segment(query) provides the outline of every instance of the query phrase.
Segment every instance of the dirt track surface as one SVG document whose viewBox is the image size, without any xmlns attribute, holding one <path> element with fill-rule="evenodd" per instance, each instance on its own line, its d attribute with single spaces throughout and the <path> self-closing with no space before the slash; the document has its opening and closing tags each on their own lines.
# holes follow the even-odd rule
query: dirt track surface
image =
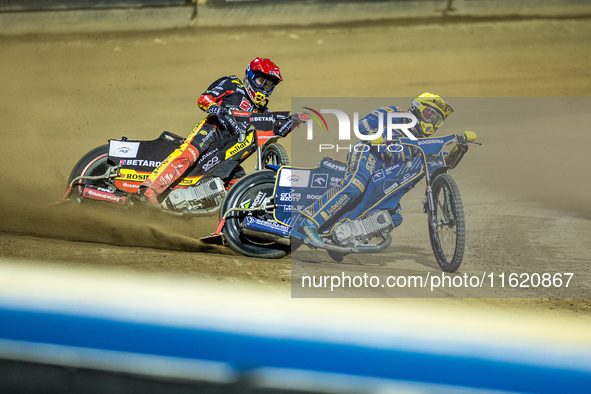
<svg viewBox="0 0 591 394">
<path fill-rule="evenodd" d="M 544 20 L 455 24 L 436 24 L 396 27 L 386 23 L 348 28 L 340 27 L 219 31 L 206 30 L 13 37 L 3 37 L 0 44 L 0 111 L 2 118 L 0 221 L 0 256 L 31 259 L 51 264 L 98 267 L 209 278 L 229 282 L 248 282 L 281 289 L 290 283 L 290 259 L 270 260 L 243 258 L 227 249 L 203 245 L 198 239 L 214 230 L 217 216 L 187 221 L 149 210 L 137 212 L 49 205 L 61 198 L 71 168 L 84 153 L 112 138 L 154 139 L 163 129 L 185 136 L 203 115 L 196 106 L 197 96 L 220 75 L 242 74 L 246 63 L 256 56 L 270 57 L 280 66 L 285 81 L 273 96 L 272 110 L 289 109 L 291 97 L 325 96 L 412 97 L 427 91 L 450 97 L 542 97 L 588 97 L 591 92 L 591 20 Z M 445 127 L 471 128 L 478 132 L 484 147 L 475 147 L 454 174 L 462 192 L 468 219 L 468 241 L 464 268 L 492 271 L 517 266 L 533 273 L 540 262 L 552 265 L 557 272 L 584 271 L 591 251 L 591 208 L 588 197 L 591 189 L 583 171 L 587 163 L 589 107 L 579 106 L 573 115 L 565 103 L 559 115 L 549 116 L 552 110 L 525 105 L 526 115 L 545 116 L 542 129 L 522 121 L 517 129 L 474 120 L 470 126 L 450 123 Z M 405 222 L 396 232 L 395 245 L 385 255 L 390 269 L 408 273 L 436 269 L 420 208 L 421 193 L 415 189 L 405 202 Z M 456 301 L 498 308 L 509 306 L 532 311 L 590 317 L 591 303 L 586 299 L 543 299 L 529 299 Z M 589 282 L 579 284 L 582 295 L 589 296 Z M 354 257 L 343 265 L 364 269 Z M 309 269 L 321 272 L 327 261 Z M 557 137 L 567 135 L 573 139 L 563 143 Z"/>
</svg>

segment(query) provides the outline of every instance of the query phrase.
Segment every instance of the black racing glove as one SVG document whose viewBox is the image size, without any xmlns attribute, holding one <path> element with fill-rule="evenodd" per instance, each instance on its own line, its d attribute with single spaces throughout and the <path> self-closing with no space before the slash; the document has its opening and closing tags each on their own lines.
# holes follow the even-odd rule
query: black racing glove
<svg viewBox="0 0 591 394">
<path fill-rule="evenodd" d="M 301 124 L 305 122 L 311 118 L 308 115 L 304 113 L 299 112 L 294 114 L 286 118 L 280 119 L 279 118 L 275 126 L 275 135 L 280 135 L 278 136 L 284 137 Z"/>
<path fill-rule="evenodd" d="M 232 115 L 228 114 L 227 115 L 223 115 L 223 119 L 230 127 L 235 133 L 240 133 L 242 130 L 242 132 L 247 128 L 243 125 L 238 123 Z"/>
<path fill-rule="evenodd" d="M 293 127 L 293 119 L 289 119 L 285 122 L 278 122 L 275 126 L 275 130 L 274 134 L 279 136 L 284 137 L 292 131 Z"/>
<path fill-rule="evenodd" d="M 247 132 L 247 126 L 244 124 L 236 122 L 235 118 L 231 114 L 227 114 L 217 118 L 224 124 L 227 129 L 231 129 L 238 137 L 238 142 L 241 143 L 245 140 Z"/>
<path fill-rule="evenodd" d="M 212 115 L 217 116 L 218 120 L 226 130 L 227 129 L 237 134 L 244 133 L 245 127 L 237 123 L 229 110 L 225 108 L 215 104 L 210 106 L 207 110 L 208 113 Z"/>
<path fill-rule="evenodd" d="M 220 117 L 221 116 L 226 115 L 227 111 L 222 107 L 218 105 L 211 105 L 207 110 L 208 113 L 212 115 Z"/>
</svg>

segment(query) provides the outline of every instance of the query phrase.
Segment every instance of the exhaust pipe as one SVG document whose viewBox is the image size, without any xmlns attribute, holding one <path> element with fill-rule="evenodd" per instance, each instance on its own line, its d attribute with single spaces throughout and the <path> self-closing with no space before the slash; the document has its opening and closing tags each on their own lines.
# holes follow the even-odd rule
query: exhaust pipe
<svg viewBox="0 0 591 394">
<path fill-rule="evenodd" d="M 289 246 L 292 244 L 290 238 L 262 231 L 255 230 L 250 228 L 244 227 L 242 230 L 243 234 L 250 237 L 256 238 L 260 240 L 270 242 L 274 242 L 282 245 Z"/>
</svg>

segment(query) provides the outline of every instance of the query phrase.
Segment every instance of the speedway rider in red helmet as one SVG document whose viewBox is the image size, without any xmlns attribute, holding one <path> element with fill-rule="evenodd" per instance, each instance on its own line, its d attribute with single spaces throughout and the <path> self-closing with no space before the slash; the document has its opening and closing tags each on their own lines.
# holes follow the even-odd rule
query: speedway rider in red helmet
<svg viewBox="0 0 591 394">
<path fill-rule="evenodd" d="M 268 112 L 267 105 L 270 97 L 275 87 L 282 79 L 279 67 L 269 59 L 256 57 L 247 67 L 244 79 L 242 81 L 235 75 L 222 77 L 212 83 L 204 93 L 198 98 L 198 105 L 204 111 L 212 115 L 200 129 L 196 127 L 190 135 L 185 139 L 184 143 L 167 158 L 162 163 L 147 179 L 141 186 L 137 194 L 142 200 L 157 205 L 158 201 L 157 197 L 169 187 L 193 165 L 204 152 L 225 143 L 230 139 L 240 140 L 245 134 L 244 126 L 236 122 L 227 110 L 239 110 L 263 113 Z M 235 180 L 244 175 L 244 170 L 240 166 L 234 176 Z"/>
</svg>

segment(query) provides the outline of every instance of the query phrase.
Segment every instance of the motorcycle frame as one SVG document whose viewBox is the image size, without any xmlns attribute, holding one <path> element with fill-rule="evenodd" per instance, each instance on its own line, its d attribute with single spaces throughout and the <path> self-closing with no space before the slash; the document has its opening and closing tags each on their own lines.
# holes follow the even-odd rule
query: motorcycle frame
<svg viewBox="0 0 591 394">
<path fill-rule="evenodd" d="M 456 134 L 436 138 L 443 142 L 431 145 L 437 146 L 437 150 L 421 148 L 419 141 L 428 139 L 414 140 L 401 138 L 397 142 L 405 146 L 417 148 L 419 154 L 413 157 L 419 157 L 422 166 L 418 174 L 407 181 L 400 184 L 396 188 L 367 209 L 365 209 L 366 204 L 362 205 L 363 211 L 359 212 L 359 208 L 350 210 L 330 225 L 323 235 L 329 235 L 338 223 L 344 220 L 354 221 L 374 209 L 385 208 L 389 205 L 397 206 L 400 200 L 409 190 L 413 188 L 425 177 L 426 189 L 425 213 L 429 214 L 429 223 L 433 228 L 437 228 L 437 219 L 435 215 L 435 203 L 433 198 L 432 181 L 438 174 L 447 172 L 450 167 L 445 162 L 443 150 L 449 143 L 460 142 Z M 357 246 L 350 247 L 326 244 L 325 249 L 343 253 L 375 253 L 386 249 L 392 241 L 389 231 L 383 235 L 384 240 L 379 244 L 371 246 Z M 275 204 L 245 209 L 241 208 L 234 208 L 230 211 L 242 211 L 249 212 L 265 210 L 272 211 L 274 219 L 279 223 L 290 226 L 277 218 L 279 177 L 277 175 L 273 192 Z M 435 154 L 441 158 L 441 164 L 428 166 L 427 154 Z M 216 230 L 212 235 L 220 235 L 223 228 L 229 210 L 223 216 Z M 306 169 L 299 167 L 286 167 L 268 166 L 279 174 L 284 168 L 295 169 Z M 369 187 L 365 191 L 360 203 L 366 202 L 364 198 L 369 192 Z M 414 168 L 414 159 L 410 163 Z M 410 164 L 404 163 L 408 168 Z"/>
<path fill-rule="evenodd" d="M 252 129 L 253 137 L 252 142 L 248 145 L 239 150 L 242 151 L 246 150 L 256 144 L 256 148 L 252 153 L 256 152 L 257 158 L 255 165 L 255 172 L 263 168 L 262 158 L 264 146 L 278 141 L 282 136 L 275 135 L 273 130 L 260 131 L 256 129 L 252 124 L 248 130 Z M 122 177 L 121 164 L 115 166 L 109 167 L 104 175 L 92 176 L 80 176 L 73 179 L 68 186 L 61 200 L 66 202 L 72 191 L 74 186 L 83 180 L 98 180 L 103 179 L 112 183 L 112 187 L 117 191 L 127 193 L 131 192 L 116 185 L 116 181 Z M 181 179 L 192 179 L 191 184 L 187 185 L 176 185 L 172 188 L 197 186 L 206 174 L 201 174 L 196 176 L 192 176 L 189 170 Z M 231 111 L 231 116 L 251 116 L 256 113 L 242 111 Z M 207 120 L 212 116 L 210 115 L 201 120 L 196 127 L 197 132 L 201 129 Z M 217 210 L 220 206 L 206 210 L 202 213 L 208 213 Z M 241 163 L 248 159 L 253 154 L 251 153 L 239 162 Z M 121 198 L 122 203 L 125 203 L 126 197 Z M 129 181 L 131 183 L 137 183 L 139 182 Z M 245 139 L 249 135 L 245 134 Z"/>
</svg>

